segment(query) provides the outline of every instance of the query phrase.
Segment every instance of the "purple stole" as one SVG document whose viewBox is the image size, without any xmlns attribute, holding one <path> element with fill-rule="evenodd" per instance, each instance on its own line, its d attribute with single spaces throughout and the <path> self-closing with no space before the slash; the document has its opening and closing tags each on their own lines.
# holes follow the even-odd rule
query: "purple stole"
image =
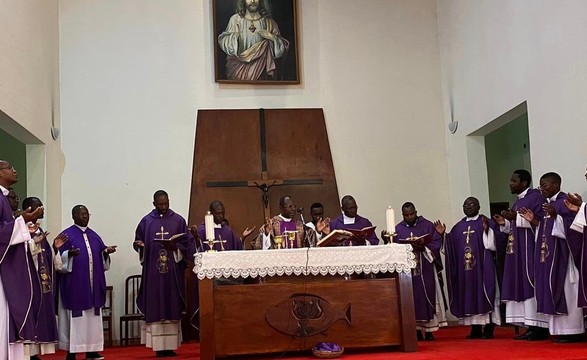
<svg viewBox="0 0 587 360">
<path fill-rule="evenodd" d="M 346 230 L 351 229 L 360 230 L 366 227 L 369 227 L 373 225 L 369 220 L 363 217 L 356 215 L 354 224 L 344 224 L 344 215 L 341 215 L 332 220 L 330 224 L 330 230 L 338 230 L 336 229 Z M 379 245 L 379 240 L 374 232 L 367 240 L 368 240 L 371 245 Z M 348 241 L 343 244 L 348 246 Z"/>
<path fill-rule="evenodd" d="M 416 220 L 415 226 L 410 226 L 404 221 L 400 222 L 396 227 L 397 239 L 398 242 L 414 237 L 419 237 L 428 234 L 432 237 L 432 241 L 425 246 L 431 250 L 434 260 L 433 264 L 429 262 L 421 251 L 414 251 L 416 263 L 416 267 L 412 271 L 412 280 L 416 318 L 417 321 L 431 321 L 436 313 L 436 281 L 437 271 L 442 270 L 442 264 L 440 256 L 441 239 L 432 222 L 420 216 Z"/>
<path fill-rule="evenodd" d="M 459 318 L 475 315 L 485 314 L 493 311 L 494 307 L 496 288 L 496 270 L 494 260 L 494 252 L 485 248 L 482 237 L 484 233 L 482 215 L 479 215 L 478 219 L 469 221 L 464 218 L 456 224 L 446 236 L 445 241 L 447 277 L 450 308 L 452 314 Z M 490 219 L 489 225 L 496 235 L 499 231 L 496 224 Z"/>
<path fill-rule="evenodd" d="M 56 283 L 54 278 L 53 257 L 52 249 L 45 236 L 40 244 L 43 251 L 36 255 L 38 267 L 37 273 L 39 278 L 42 301 L 37 317 L 36 333 L 37 341 L 44 343 L 49 342 L 56 342 L 59 338 L 57 330 L 57 325 L 55 315 L 55 295 L 56 297 L 55 286 Z M 42 232 L 44 230 L 38 229 Z"/>
<path fill-rule="evenodd" d="M 214 228 L 215 240 L 220 240 L 224 242 L 220 243 L 215 243 L 212 248 L 217 251 L 242 250 L 243 248 L 242 240 L 237 236 L 229 226 L 222 225 L 222 228 Z M 209 244 L 205 242 L 206 237 L 205 230 L 205 224 L 203 223 L 198 226 L 198 233 L 203 244 L 203 249 L 197 249 L 200 251 L 205 251 L 210 250 Z"/>
<path fill-rule="evenodd" d="M 35 341 L 35 320 L 34 316 L 38 311 L 40 304 L 39 283 L 32 257 L 26 244 L 21 244 L 9 246 L 11 237 L 15 222 L 8 200 L 0 190 L 0 275 L 2 279 L 5 294 L 9 309 L 9 342 L 13 343 L 22 340 Z"/>
<path fill-rule="evenodd" d="M 504 276 L 501 297 L 503 301 L 511 301 L 522 302 L 535 296 L 534 281 L 534 262 L 535 240 L 535 232 L 537 229 L 533 226 L 530 228 L 517 228 L 515 220 L 512 220 L 510 225 L 512 230 L 507 239 L 504 269 Z M 543 216 L 542 206 L 545 200 L 539 190 L 529 188 L 524 198 L 518 199 L 514 204 L 512 210 L 516 211 L 523 207 L 530 209 L 536 218 L 540 221 Z"/>
<path fill-rule="evenodd" d="M 188 261 L 192 261 L 195 251 L 195 242 L 188 228 L 185 219 L 170 209 L 161 217 L 155 209 L 141 220 L 136 229 L 135 240 L 140 240 L 144 242 L 144 248 L 139 248 L 133 245 L 135 251 L 142 252 L 143 259 L 142 268 L 142 281 L 136 301 L 139 311 L 145 315 L 145 322 L 152 323 L 167 320 L 175 321 L 180 320 L 186 304 L 185 297 L 185 278 L 184 274 Z M 182 253 L 184 260 L 176 263 L 173 251 L 166 250 L 159 239 L 168 239 L 172 236 L 181 233 L 186 234 L 177 239 L 178 250 Z"/>
<path fill-rule="evenodd" d="M 564 288 L 568 265 L 570 250 L 567 240 L 553 236 L 552 232 L 556 218 L 545 217 L 540 221 L 535 251 L 535 283 L 537 306 L 537 312 L 549 315 L 554 315 L 567 314 L 566 298 Z M 561 192 L 557 196 L 556 200 L 550 203 L 555 209 L 557 214 L 563 218 L 564 228 L 568 229 L 573 220 L 574 215 L 564 204 L 563 200 L 566 199 L 566 194 Z"/>
<path fill-rule="evenodd" d="M 104 305 L 106 300 L 106 285 L 103 252 L 106 248 L 100 236 L 90 228 L 86 228 L 85 233 L 88 239 L 92 256 L 92 263 L 93 283 L 90 285 L 90 259 L 84 236 L 84 231 L 76 225 L 73 225 L 61 232 L 68 236 L 67 246 L 60 248 L 60 254 L 72 248 L 80 248 L 80 254 L 69 259 L 73 261 L 72 272 L 60 275 L 59 283 L 60 287 L 60 294 L 64 308 L 68 310 L 72 311 L 72 317 L 78 317 L 82 316 L 82 311 L 94 308 L 94 315 L 100 315 L 101 309 Z"/>
</svg>

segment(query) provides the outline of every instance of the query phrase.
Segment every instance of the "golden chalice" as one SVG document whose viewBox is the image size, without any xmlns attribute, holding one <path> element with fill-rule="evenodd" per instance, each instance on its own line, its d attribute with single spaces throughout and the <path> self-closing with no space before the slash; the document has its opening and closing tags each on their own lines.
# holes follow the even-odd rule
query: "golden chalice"
<svg viewBox="0 0 587 360">
<path fill-rule="evenodd" d="M 294 248 L 294 243 L 296 239 L 296 235 L 297 231 L 288 231 L 287 234 L 291 249 L 292 248 Z"/>
<path fill-rule="evenodd" d="M 274 236 L 274 241 L 277 249 L 282 249 L 285 241 L 285 237 L 282 235 L 276 235 L 278 236 Z"/>
</svg>

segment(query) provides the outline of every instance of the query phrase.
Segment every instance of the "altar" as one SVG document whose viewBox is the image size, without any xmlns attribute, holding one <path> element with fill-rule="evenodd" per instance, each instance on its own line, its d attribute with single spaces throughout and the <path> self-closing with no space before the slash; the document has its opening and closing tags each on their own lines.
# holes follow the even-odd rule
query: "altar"
<svg viewBox="0 0 587 360">
<path fill-rule="evenodd" d="M 359 348 L 389 346 L 391 351 L 397 349 L 408 352 L 417 351 L 411 271 L 415 264 L 411 245 L 390 244 L 377 246 L 336 247 L 248 251 L 209 252 L 196 254 L 194 271 L 199 279 L 200 313 L 200 359 L 210 360 L 226 356 L 308 350 L 320 342 L 335 342 L 347 348 Z"/>
</svg>

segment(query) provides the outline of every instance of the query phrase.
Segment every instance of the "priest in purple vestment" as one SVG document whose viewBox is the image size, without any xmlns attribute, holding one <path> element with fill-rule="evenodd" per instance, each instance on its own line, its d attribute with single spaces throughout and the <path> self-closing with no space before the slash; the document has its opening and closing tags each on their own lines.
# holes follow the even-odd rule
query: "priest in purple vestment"
<svg viewBox="0 0 587 360">
<path fill-rule="evenodd" d="M 537 225 L 535 260 L 535 288 L 538 313 L 547 315 L 549 322 L 549 331 L 551 335 L 557 335 L 556 342 L 566 343 L 582 341 L 584 332 L 583 315 L 582 309 L 578 307 L 578 284 L 576 280 L 578 271 L 575 265 L 574 258 L 580 256 L 580 249 L 572 249 L 569 245 L 567 234 L 575 216 L 565 205 L 566 194 L 560 191 L 561 177 L 552 171 L 543 175 L 540 180 L 540 189 L 547 202 L 543 205 L 544 217 L 538 222 L 529 210 L 524 213 L 525 220 Z"/>
<path fill-rule="evenodd" d="M 63 265 L 59 279 L 59 347 L 68 352 L 65 360 L 76 359 L 76 353 L 85 352 L 86 359 L 104 359 L 100 352 L 104 348 L 102 321 L 102 308 L 106 301 L 106 284 L 105 271 L 109 269 L 110 263 L 110 254 L 116 252 L 116 246 L 106 246 L 102 239 L 95 231 L 88 227 L 90 213 L 85 205 L 77 205 L 72 208 L 72 217 L 75 224 L 61 232 L 68 239 L 68 246 L 62 246 L 59 250 Z"/>
<path fill-rule="evenodd" d="M 243 243 L 248 236 L 253 232 L 254 228 L 246 228 L 243 232 L 242 237 L 238 237 L 230 227 L 229 225 L 225 223 L 225 209 L 223 203 L 219 201 L 212 201 L 209 206 L 209 210 L 214 219 L 214 241 L 217 241 L 212 245 L 212 249 L 217 251 L 238 250 L 243 250 Z M 198 227 L 199 238 L 204 240 L 202 243 L 202 247 L 197 250 L 204 251 L 210 250 L 210 245 L 206 241 L 205 224 L 201 223 Z"/>
<path fill-rule="evenodd" d="M 422 340 L 434 340 L 432 333 L 443 326 L 447 326 L 442 288 L 438 279 L 438 274 L 443 268 L 440 254 L 441 238 L 433 223 L 423 217 L 418 215 L 415 206 L 412 202 L 407 202 L 402 205 L 402 215 L 404 220 L 397 224 L 395 236 L 393 240 L 398 243 L 411 244 L 414 250 L 416 265 L 412 270 L 412 280 L 416 321 L 417 339 Z"/>
<path fill-rule="evenodd" d="M 157 357 L 176 356 L 175 350 L 181 345 L 181 336 L 180 321 L 182 314 L 186 309 L 185 286 L 185 270 L 189 261 L 193 259 L 196 247 L 194 240 L 184 218 L 169 208 L 169 201 L 168 194 L 162 190 L 154 192 L 153 201 L 154 208 L 150 213 L 143 217 L 137 227 L 133 247 L 139 254 L 139 258 L 142 266 L 142 277 L 141 286 L 136 300 L 139 311 L 145 315 L 145 322 L 141 332 L 141 342 L 156 352 Z"/>
<path fill-rule="evenodd" d="M 9 194 L 9 188 L 17 182 L 18 175 L 15 169 L 6 161 L 0 159 L 0 359 L 23 359 L 24 355 L 23 341 L 35 341 L 35 318 L 31 315 L 38 310 L 40 305 L 40 298 L 38 278 L 34 276 L 35 270 L 31 255 L 28 249 L 28 243 L 31 239 L 27 224 L 42 213 L 42 207 L 35 210 L 25 209 L 18 218 L 13 218 L 13 213 L 6 196 Z"/>
<path fill-rule="evenodd" d="M 494 326 L 501 324 L 495 262 L 496 236 L 500 232 L 496 223 L 483 215 L 479 214 L 480 207 L 478 199 L 470 197 L 463 202 L 463 211 L 466 216 L 453 226 L 449 233 L 444 234 L 447 286 L 451 313 L 458 318 L 460 323 L 466 325 L 471 325 L 471 330 L 467 338 L 472 339 L 484 338 L 489 339 L 493 338 Z M 444 225 L 437 228 L 442 235 L 445 229 Z"/>
<path fill-rule="evenodd" d="M 266 219 L 265 223 L 261 228 L 258 237 L 252 240 L 251 244 L 253 249 L 262 250 L 281 248 L 299 248 L 311 246 L 315 246 L 316 242 L 316 234 L 314 230 L 307 228 L 303 222 L 295 218 L 297 207 L 291 196 L 287 195 L 280 198 L 279 202 L 280 210 L 280 214 L 270 219 Z M 277 243 L 275 241 L 277 236 L 280 236 Z"/>
<path fill-rule="evenodd" d="M 342 214 L 334 219 L 330 221 L 330 231 L 339 229 L 346 230 L 352 229 L 359 230 L 373 226 L 373 224 L 367 219 L 357 214 L 358 207 L 354 198 L 350 195 L 346 195 L 341 200 L 341 206 Z M 367 242 L 371 245 L 379 245 L 379 239 L 374 232 L 365 239 L 354 239 L 351 245 L 365 245 Z"/>
<path fill-rule="evenodd" d="M 59 339 L 57 329 L 55 300 L 56 298 L 54 260 L 60 260 L 60 256 L 53 258 L 53 250 L 47 239 L 47 233 L 39 226 L 38 221 L 44 218 L 44 210 L 38 218 L 31 221 L 34 225 L 29 227 L 34 242 L 31 247 L 31 251 L 40 285 L 41 303 L 41 307 L 36 315 L 36 343 L 25 345 L 25 352 L 29 355 L 31 360 L 39 360 L 38 355 L 55 353 L 56 345 Z M 29 197 L 23 200 L 22 207 L 34 210 L 40 207 L 44 208 L 40 199 L 36 197 Z M 65 235 L 61 234 L 55 238 L 53 247 L 57 250 L 67 241 Z"/>
<path fill-rule="evenodd" d="M 541 221 L 543 214 L 542 205 L 545 201 L 544 197 L 539 190 L 530 188 L 532 179 L 530 173 L 525 170 L 515 170 L 512 175 L 509 182 L 510 192 L 517 195 L 517 200 L 511 208 L 493 216 L 494 220 L 500 225 L 500 230 L 507 235 L 506 251 L 501 299 L 506 303 L 506 323 L 529 326 L 524 334 L 517 335 L 513 339 L 534 341 L 547 339 L 549 335 L 547 331 L 548 323 L 546 316 L 537 313 L 534 283 L 534 262 L 536 225 L 529 223 L 521 214 L 528 210 L 532 212 L 537 221 Z"/>
<path fill-rule="evenodd" d="M 578 306 L 582 308 L 587 308 L 587 221 L 587 207 L 581 196 L 577 193 L 568 193 L 567 197 L 564 201 L 566 207 L 576 215 L 570 227 L 568 242 L 571 247 L 579 250 L 580 255 L 575 258 L 576 267 L 581 270 L 578 274 Z M 587 168 L 586 166 L 585 174 L 585 178 L 587 181 Z"/>
</svg>

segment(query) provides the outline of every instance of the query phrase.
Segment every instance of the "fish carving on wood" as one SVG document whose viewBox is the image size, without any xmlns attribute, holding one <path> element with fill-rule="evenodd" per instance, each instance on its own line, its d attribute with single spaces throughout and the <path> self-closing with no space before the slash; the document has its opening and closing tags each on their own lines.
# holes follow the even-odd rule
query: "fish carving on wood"
<svg viewBox="0 0 587 360">
<path fill-rule="evenodd" d="M 290 297 L 271 307 L 266 314 L 266 322 L 276 330 L 287 335 L 299 337 L 309 337 L 325 332 L 332 324 L 339 320 L 344 320 L 350 327 L 351 323 L 351 306 L 350 302 L 343 310 L 336 309 L 330 302 L 317 295 L 300 293 L 291 295 Z"/>
</svg>

